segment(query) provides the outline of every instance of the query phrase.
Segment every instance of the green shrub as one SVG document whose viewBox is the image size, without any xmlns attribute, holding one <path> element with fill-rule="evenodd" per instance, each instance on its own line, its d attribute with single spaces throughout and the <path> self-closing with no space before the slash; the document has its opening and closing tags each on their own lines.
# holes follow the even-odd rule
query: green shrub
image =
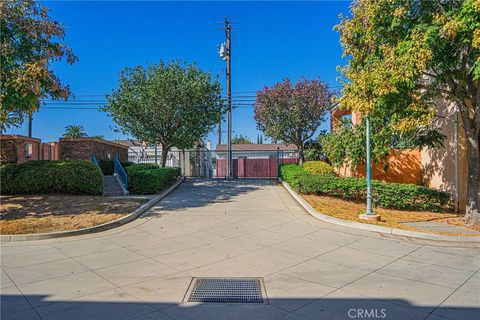
<svg viewBox="0 0 480 320">
<path fill-rule="evenodd" d="M 302 177 L 309 174 L 307 172 L 301 167 L 295 164 L 285 164 L 280 166 L 280 174 L 283 179 L 293 188 L 297 191 L 300 186 L 301 177 Z"/>
<path fill-rule="evenodd" d="M 100 160 L 98 162 L 103 174 L 106 175 L 113 175 L 114 171 L 114 161 L 112 160 Z M 121 162 L 122 166 L 125 168 L 134 164 L 133 162 Z"/>
<path fill-rule="evenodd" d="M 141 164 L 136 165 L 132 165 L 126 168 L 129 184 L 129 191 L 135 194 L 154 194 L 160 192 L 174 182 L 180 175 L 180 168 L 175 168 L 169 167 L 161 168 L 155 165 Z"/>
<path fill-rule="evenodd" d="M 154 163 L 146 163 L 144 164 L 133 164 L 129 166 L 128 165 L 128 169 L 126 168 L 124 169 L 129 171 L 148 170 L 156 169 L 160 168 L 159 165 L 158 165 Z"/>
<path fill-rule="evenodd" d="M 58 161 L 42 160 L 40 161 L 30 161 L 18 165 L 2 166 L 0 173 L 1 175 L 1 189 L 2 194 L 40 194 L 51 193 L 74 194 L 101 194 L 103 186 L 101 170 L 92 162 L 84 160 L 62 160 Z"/>
<path fill-rule="evenodd" d="M 441 211 L 450 203 L 450 194 L 432 189 L 420 185 L 396 183 L 389 183 L 373 180 L 372 185 L 373 200 L 375 205 L 379 207 L 406 210 Z M 316 194 L 337 197 L 352 200 L 365 200 L 366 196 L 366 180 L 359 178 L 343 178 L 330 175 L 313 174 L 296 165 L 282 165 L 280 170 L 282 178 L 294 189 L 299 192 L 305 194 Z"/>
<path fill-rule="evenodd" d="M 13 164 L 6 164 L 0 166 L 0 194 L 11 194 L 13 189 L 14 183 L 14 175 L 17 165 Z"/>
<path fill-rule="evenodd" d="M 308 161 L 303 164 L 303 168 L 308 172 L 314 174 L 330 175 L 334 175 L 334 170 L 332 166 L 327 163 L 323 161 Z"/>
</svg>

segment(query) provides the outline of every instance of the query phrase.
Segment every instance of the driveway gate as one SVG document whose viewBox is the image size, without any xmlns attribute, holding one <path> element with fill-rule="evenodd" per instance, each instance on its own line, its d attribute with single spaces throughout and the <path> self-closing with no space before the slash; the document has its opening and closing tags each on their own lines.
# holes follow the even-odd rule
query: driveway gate
<svg viewBox="0 0 480 320">
<path fill-rule="evenodd" d="M 277 178 L 279 166 L 281 164 L 298 162 L 298 151 L 282 150 L 252 151 L 242 150 L 240 151 L 232 151 L 232 168 L 233 178 Z M 212 151 L 199 149 L 197 150 L 178 150 L 170 151 L 167 158 L 166 166 L 175 167 L 180 167 L 182 174 L 188 177 L 227 178 L 227 151 Z M 155 163 L 155 156 L 152 154 L 145 154 L 139 158 L 137 154 L 129 153 L 129 161 L 137 163 Z M 161 160 L 157 158 L 158 164 Z"/>
</svg>

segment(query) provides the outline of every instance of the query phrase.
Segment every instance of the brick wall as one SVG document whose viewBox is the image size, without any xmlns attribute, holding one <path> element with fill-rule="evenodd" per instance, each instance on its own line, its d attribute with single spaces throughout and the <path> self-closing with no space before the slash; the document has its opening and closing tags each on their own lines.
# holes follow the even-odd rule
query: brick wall
<svg viewBox="0 0 480 320">
<path fill-rule="evenodd" d="M 59 159 L 80 159 L 89 160 L 92 154 L 95 154 L 98 160 L 113 160 L 115 154 L 119 155 L 121 161 L 127 161 L 128 157 L 128 146 L 100 139 L 92 138 L 61 138 L 59 142 Z"/>
<path fill-rule="evenodd" d="M 0 135 L 0 163 L 22 163 L 31 160 L 41 160 L 40 153 L 41 143 L 40 139 L 25 137 L 27 136 L 15 135 Z"/>
</svg>

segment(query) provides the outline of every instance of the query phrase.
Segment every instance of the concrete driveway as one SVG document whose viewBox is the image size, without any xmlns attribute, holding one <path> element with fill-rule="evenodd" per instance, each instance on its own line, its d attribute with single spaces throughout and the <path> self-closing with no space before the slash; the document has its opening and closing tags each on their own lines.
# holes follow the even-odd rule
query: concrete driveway
<svg viewBox="0 0 480 320">
<path fill-rule="evenodd" d="M 267 181 L 223 181 L 189 180 L 154 207 L 142 218 L 120 228 L 101 233 L 67 239 L 6 243 L 1 245 L 1 318 L 5 320 L 16 319 L 223 319 L 387 319 L 411 320 L 420 319 L 438 320 L 453 319 L 464 320 L 480 318 L 480 257 L 478 247 L 415 240 L 359 231 L 323 223 L 309 216 L 279 184 Z M 262 277 L 269 303 L 261 304 L 231 304 L 183 303 L 185 296 L 193 277 Z"/>
</svg>

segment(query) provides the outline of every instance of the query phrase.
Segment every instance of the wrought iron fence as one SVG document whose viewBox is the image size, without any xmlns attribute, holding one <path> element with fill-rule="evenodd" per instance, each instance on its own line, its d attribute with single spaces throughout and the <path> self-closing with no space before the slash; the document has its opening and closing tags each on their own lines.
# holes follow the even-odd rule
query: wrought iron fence
<svg viewBox="0 0 480 320">
<path fill-rule="evenodd" d="M 299 158 L 298 151 L 282 150 L 243 150 L 241 151 L 232 151 L 232 171 L 234 178 L 277 178 L 279 165 L 286 163 L 297 163 Z M 181 168 L 182 175 L 190 177 L 223 178 L 227 177 L 227 151 L 214 151 L 198 149 L 199 150 L 173 150 L 168 153 L 165 165 L 169 167 L 177 167 Z M 158 152 L 156 158 L 154 150 L 144 150 L 143 152 L 129 151 L 128 157 L 129 161 L 136 163 L 155 163 L 160 164 L 160 152 Z"/>
</svg>

